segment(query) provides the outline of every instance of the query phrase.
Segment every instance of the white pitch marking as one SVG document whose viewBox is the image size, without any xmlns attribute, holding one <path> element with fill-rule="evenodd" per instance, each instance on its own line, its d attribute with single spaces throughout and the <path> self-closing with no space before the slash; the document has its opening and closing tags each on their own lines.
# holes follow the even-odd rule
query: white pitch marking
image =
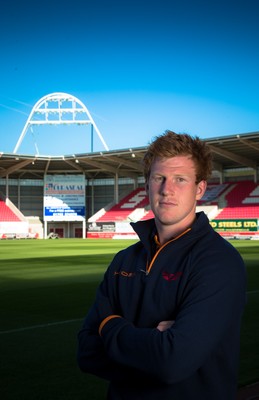
<svg viewBox="0 0 259 400">
<path fill-rule="evenodd" d="M 45 324 L 31 326 L 20 328 L 9 330 L 4 331 L 0 331 L 0 335 L 3 334 L 13 333 L 36 329 L 59 325 L 71 323 L 81 321 L 83 321 L 83 318 L 78 318 L 76 319 L 67 320 L 63 321 L 59 321 Z M 248 291 L 247 294 L 258 294 L 259 292 L 259 290 L 256 290 L 252 291 Z"/>
<path fill-rule="evenodd" d="M 46 328 L 46 327 L 59 325 L 71 323 L 81 321 L 83 321 L 83 318 L 78 318 L 76 319 L 67 320 L 63 321 L 60 321 L 44 324 L 37 325 L 20 328 L 3 331 L 0 331 L 0 334 L 5 334 L 12 333 L 21 332 L 29 330 L 37 329 L 42 328 Z"/>
</svg>

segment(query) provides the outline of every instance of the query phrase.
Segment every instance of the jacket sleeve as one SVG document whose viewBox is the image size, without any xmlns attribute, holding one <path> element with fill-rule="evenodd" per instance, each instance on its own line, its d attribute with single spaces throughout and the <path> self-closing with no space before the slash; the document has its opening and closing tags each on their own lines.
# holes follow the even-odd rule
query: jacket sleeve
<svg viewBox="0 0 259 400">
<path fill-rule="evenodd" d="M 204 255 L 200 255 L 195 263 L 186 286 L 185 291 L 175 322 L 171 328 L 163 332 L 153 328 L 138 328 L 123 318 L 113 318 L 104 325 L 101 332 L 101 336 L 105 352 L 110 359 L 122 366 L 127 366 L 162 382 L 169 384 L 181 381 L 189 376 L 202 366 L 209 357 L 213 357 L 229 331 L 237 332 L 240 328 L 240 322 L 245 302 L 245 291 L 246 281 L 244 264 L 238 253 L 231 251 L 210 253 L 210 258 L 206 257 L 206 250 Z"/>
<path fill-rule="evenodd" d="M 98 333 L 99 317 L 95 309 L 97 304 L 94 304 L 90 310 L 84 321 L 82 328 L 78 334 L 77 362 L 79 367 L 83 372 L 95 375 L 106 380 L 119 379 L 123 379 L 126 375 L 127 367 L 118 366 L 116 362 L 112 361 L 105 350 L 103 341 Z"/>
<path fill-rule="evenodd" d="M 101 322 L 110 316 L 113 316 L 116 308 L 111 298 L 108 293 L 109 281 L 109 274 L 114 263 L 119 262 L 120 254 L 117 254 L 110 267 L 105 274 L 103 281 L 98 288 L 95 301 L 88 313 L 78 334 L 77 357 L 77 362 L 79 367 L 83 372 L 95 375 L 106 380 L 121 380 L 128 379 L 129 367 L 125 365 L 124 366 L 111 359 L 104 346 L 104 343 L 98 332 Z M 132 374 L 134 374 L 134 369 L 130 368 Z M 136 370 L 136 377 L 138 372 Z"/>
</svg>

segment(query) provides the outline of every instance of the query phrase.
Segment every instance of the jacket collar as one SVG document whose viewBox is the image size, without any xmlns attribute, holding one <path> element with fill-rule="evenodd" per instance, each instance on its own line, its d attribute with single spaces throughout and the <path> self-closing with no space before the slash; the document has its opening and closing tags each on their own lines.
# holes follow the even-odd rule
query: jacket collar
<svg viewBox="0 0 259 400">
<path fill-rule="evenodd" d="M 157 232 L 155 221 L 155 218 L 147 220 L 131 223 L 132 227 L 139 237 L 139 238 L 148 252 L 152 251 L 154 241 L 154 237 Z M 205 233 L 208 229 L 212 229 L 208 223 L 208 218 L 204 212 L 197 212 L 196 215 L 196 219 L 191 228 L 192 233 L 196 236 L 198 236 Z"/>
</svg>

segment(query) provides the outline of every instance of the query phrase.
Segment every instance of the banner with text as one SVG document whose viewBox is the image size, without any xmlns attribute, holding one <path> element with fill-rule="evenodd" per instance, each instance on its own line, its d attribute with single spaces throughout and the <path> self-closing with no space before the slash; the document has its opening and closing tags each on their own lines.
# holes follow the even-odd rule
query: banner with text
<svg viewBox="0 0 259 400">
<path fill-rule="evenodd" d="M 219 219 L 217 220 L 211 220 L 210 223 L 214 230 L 221 232 L 223 231 L 244 232 L 249 232 L 258 231 L 258 220 L 256 219 Z"/>
<path fill-rule="evenodd" d="M 46 175 L 44 182 L 44 220 L 51 221 L 82 221 L 85 217 L 85 175 Z"/>
</svg>

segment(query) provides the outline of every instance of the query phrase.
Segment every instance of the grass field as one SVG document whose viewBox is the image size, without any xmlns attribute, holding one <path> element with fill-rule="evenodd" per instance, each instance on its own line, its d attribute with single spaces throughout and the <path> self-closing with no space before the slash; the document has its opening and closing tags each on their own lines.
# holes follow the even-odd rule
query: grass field
<svg viewBox="0 0 259 400">
<path fill-rule="evenodd" d="M 0 330 L 0 399 L 5 400 L 69 400 L 104 400 L 106 390 L 106 383 L 95 378 L 81 373 L 76 364 L 76 336 L 87 310 L 93 299 L 96 288 L 107 266 L 116 252 L 134 242 L 130 240 L 101 240 L 64 239 L 60 240 L 20 240 L 0 241 L 0 305 L 1 309 Z M 241 337 L 241 352 L 239 386 L 259 381 L 259 241 L 234 241 L 233 243 L 241 253 L 246 263 L 248 276 L 248 302 L 244 316 Z"/>
</svg>

